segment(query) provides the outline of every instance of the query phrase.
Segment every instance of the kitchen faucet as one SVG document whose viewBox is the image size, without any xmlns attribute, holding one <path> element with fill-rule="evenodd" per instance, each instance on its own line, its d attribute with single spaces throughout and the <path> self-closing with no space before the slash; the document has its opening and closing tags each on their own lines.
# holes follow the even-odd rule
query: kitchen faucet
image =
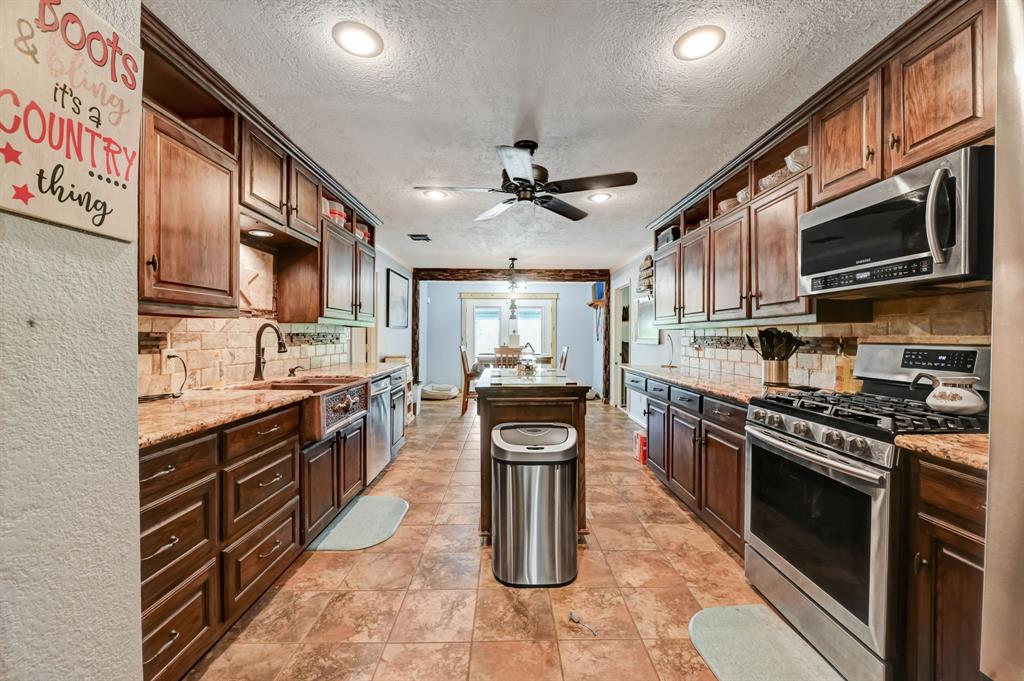
<svg viewBox="0 0 1024 681">
<path fill-rule="evenodd" d="M 270 322 L 266 322 L 260 326 L 256 334 L 255 366 L 253 378 L 253 381 L 260 381 L 264 380 L 263 369 L 266 363 L 262 341 L 263 332 L 268 328 L 273 329 L 277 337 L 278 345 L 278 353 L 287 353 L 287 348 L 282 333 L 277 325 Z"/>
</svg>

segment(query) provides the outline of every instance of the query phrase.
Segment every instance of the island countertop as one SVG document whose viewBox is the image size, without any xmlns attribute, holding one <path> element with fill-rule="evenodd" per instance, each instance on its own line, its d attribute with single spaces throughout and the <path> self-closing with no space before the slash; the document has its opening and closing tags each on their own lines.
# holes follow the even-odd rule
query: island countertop
<svg viewBox="0 0 1024 681">
<path fill-rule="evenodd" d="M 589 390 L 591 386 L 579 380 L 568 376 L 563 371 L 552 369 L 538 368 L 534 374 L 520 374 L 516 369 L 506 368 L 490 368 L 485 370 L 476 382 L 475 387 L 478 392 L 482 390 L 513 389 L 539 390 L 570 387 L 576 390 L 584 389 Z"/>
</svg>

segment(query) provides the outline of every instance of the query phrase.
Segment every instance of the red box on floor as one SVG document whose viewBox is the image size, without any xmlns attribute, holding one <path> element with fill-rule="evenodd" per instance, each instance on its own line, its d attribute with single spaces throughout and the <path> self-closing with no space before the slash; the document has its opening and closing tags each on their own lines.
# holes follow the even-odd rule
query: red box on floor
<svg viewBox="0 0 1024 681">
<path fill-rule="evenodd" d="M 647 434 L 640 432 L 636 432 L 634 435 L 634 458 L 642 465 L 646 465 L 647 457 Z"/>
</svg>

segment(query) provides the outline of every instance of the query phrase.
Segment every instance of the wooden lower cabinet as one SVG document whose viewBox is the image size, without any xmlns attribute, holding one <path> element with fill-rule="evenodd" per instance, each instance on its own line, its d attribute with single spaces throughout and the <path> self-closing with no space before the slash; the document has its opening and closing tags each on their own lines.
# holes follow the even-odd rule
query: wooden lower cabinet
<svg viewBox="0 0 1024 681">
<path fill-rule="evenodd" d="M 667 432 L 668 407 L 667 403 L 648 397 L 645 411 L 647 428 L 648 446 L 647 465 L 657 477 L 663 480 L 667 478 L 667 447 L 668 443 Z"/>
<path fill-rule="evenodd" d="M 738 551 L 743 551 L 744 474 L 745 460 L 745 437 L 704 419 L 701 424 L 702 430 L 700 466 L 701 484 L 700 506 L 702 518 L 731 546 Z"/>
<path fill-rule="evenodd" d="M 700 465 L 700 418 L 674 406 L 670 406 L 668 414 L 669 450 L 667 478 L 667 485 L 681 500 L 695 512 L 699 511 Z"/>
<path fill-rule="evenodd" d="M 917 459 L 911 461 L 911 541 L 908 565 L 908 631 L 907 678 L 924 681 L 981 679 L 980 666 L 981 619 L 984 560 L 983 517 L 985 493 L 984 481 L 975 475 Z"/>
<path fill-rule="evenodd" d="M 145 681 L 175 681 L 183 676 L 221 633 L 220 580 L 216 557 L 208 561 L 150 608 L 143 613 L 142 622 L 143 650 L 143 677 Z"/>
<path fill-rule="evenodd" d="M 340 507 L 343 507 L 363 489 L 365 485 L 364 475 L 365 465 L 366 431 L 366 420 L 364 416 L 348 426 L 338 434 L 338 447 L 341 463 L 341 472 L 339 478 Z"/>
<path fill-rule="evenodd" d="M 331 438 L 308 447 L 301 452 L 300 474 L 302 511 L 301 524 L 302 543 L 305 545 L 325 528 L 340 509 L 340 492 L 338 483 L 340 462 L 336 438 Z"/>
</svg>

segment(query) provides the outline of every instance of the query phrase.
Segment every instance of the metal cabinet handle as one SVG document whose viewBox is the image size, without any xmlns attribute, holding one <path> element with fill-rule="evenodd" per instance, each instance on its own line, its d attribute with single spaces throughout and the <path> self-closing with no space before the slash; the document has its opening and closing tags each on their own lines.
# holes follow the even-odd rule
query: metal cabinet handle
<svg viewBox="0 0 1024 681">
<path fill-rule="evenodd" d="M 149 260 L 145 261 L 145 264 L 151 267 L 156 272 L 159 268 L 159 262 L 158 257 L 154 254 Z"/>
<path fill-rule="evenodd" d="M 175 546 L 180 540 L 179 536 L 171 535 L 167 543 L 162 546 L 152 553 L 140 559 L 143 561 L 149 560 L 161 554 Z"/>
<path fill-rule="evenodd" d="M 280 430 L 280 425 L 276 425 L 271 428 L 265 431 L 257 431 L 257 436 L 263 436 L 268 435 L 277 431 Z"/>
<path fill-rule="evenodd" d="M 263 488 L 271 485 L 281 480 L 284 476 L 280 473 L 277 473 L 273 478 L 268 481 L 264 482 L 258 483 L 258 488 Z"/>
<path fill-rule="evenodd" d="M 900 142 L 900 137 L 894 133 L 890 131 L 888 139 L 889 148 L 892 150 L 896 149 Z"/>
<path fill-rule="evenodd" d="M 924 567 L 929 565 L 928 561 L 921 556 L 923 555 L 919 552 L 914 555 L 913 561 L 913 570 L 914 574 L 920 574 Z"/>
<path fill-rule="evenodd" d="M 727 418 L 732 416 L 729 412 L 721 411 L 716 407 L 712 409 L 712 413 L 718 416 L 725 417 Z"/>
<path fill-rule="evenodd" d="M 274 553 L 280 548 L 282 544 L 282 540 L 276 540 L 273 547 L 267 553 L 258 554 L 257 558 L 260 560 L 264 559 L 268 557 Z"/>
<path fill-rule="evenodd" d="M 169 640 L 159 648 L 157 652 L 150 658 L 144 661 L 144 665 L 150 664 L 166 651 L 178 638 L 181 634 L 177 630 L 173 629 L 169 631 Z"/>
<path fill-rule="evenodd" d="M 874 155 L 874 151 L 871 146 L 867 146 L 865 149 L 865 161 L 870 161 Z"/>
<path fill-rule="evenodd" d="M 175 466 L 169 463 L 165 468 L 154 474 L 146 478 L 141 479 L 139 483 L 144 483 L 149 482 L 156 479 L 164 477 L 170 474 L 176 470 Z"/>
</svg>

